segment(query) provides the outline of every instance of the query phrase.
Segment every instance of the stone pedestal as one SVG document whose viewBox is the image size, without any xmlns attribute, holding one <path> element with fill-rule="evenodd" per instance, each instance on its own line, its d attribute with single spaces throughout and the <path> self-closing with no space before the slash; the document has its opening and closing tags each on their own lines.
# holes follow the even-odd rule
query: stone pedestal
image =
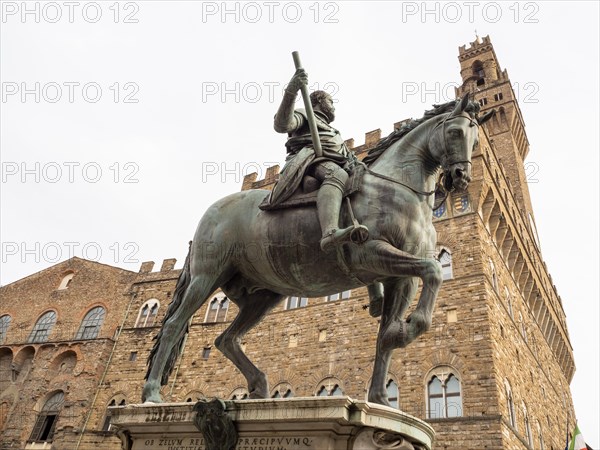
<svg viewBox="0 0 600 450">
<path fill-rule="evenodd" d="M 227 415 L 231 418 L 237 432 L 237 450 L 376 450 L 383 449 L 406 450 L 431 450 L 435 432 L 427 423 L 395 409 L 345 397 L 311 397 L 304 398 L 230 401 L 225 402 Z M 112 407 L 111 424 L 117 431 L 123 443 L 123 450 L 205 450 L 204 436 L 194 425 L 194 403 L 147 404 Z"/>
</svg>

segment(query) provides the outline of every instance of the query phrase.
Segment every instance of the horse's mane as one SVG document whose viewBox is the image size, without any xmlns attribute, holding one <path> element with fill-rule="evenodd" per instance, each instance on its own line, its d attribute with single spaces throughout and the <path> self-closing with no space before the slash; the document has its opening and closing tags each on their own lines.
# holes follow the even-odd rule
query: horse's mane
<svg viewBox="0 0 600 450">
<path fill-rule="evenodd" d="M 453 111 L 457 104 L 462 99 L 457 99 L 446 103 L 437 105 L 434 104 L 432 110 L 426 110 L 422 118 L 418 119 L 411 119 L 403 123 L 400 128 L 396 129 L 386 137 L 381 140 L 370 150 L 362 161 L 369 166 L 372 163 L 390 146 L 395 142 L 399 140 L 415 128 L 426 121 L 436 116 Z M 470 101 L 465 109 L 473 119 L 479 113 L 480 107 L 478 102 Z"/>
</svg>

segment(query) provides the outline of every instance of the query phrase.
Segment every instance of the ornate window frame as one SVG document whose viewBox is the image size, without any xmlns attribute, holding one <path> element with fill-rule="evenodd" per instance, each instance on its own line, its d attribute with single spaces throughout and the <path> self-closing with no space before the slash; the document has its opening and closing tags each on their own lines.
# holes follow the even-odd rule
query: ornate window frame
<svg viewBox="0 0 600 450">
<path fill-rule="evenodd" d="M 210 323 L 225 322 L 227 318 L 227 314 L 229 309 L 230 304 L 230 300 L 223 294 L 217 295 L 210 301 L 206 311 L 204 323 Z"/>
<path fill-rule="evenodd" d="M 425 384 L 424 388 L 426 405 L 426 417 L 431 419 L 463 417 L 463 396 L 462 377 L 459 371 L 454 367 L 447 365 L 439 365 L 428 372 L 425 380 Z M 431 405 L 432 398 L 440 398 L 443 411 L 434 411 Z M 431 394 L 431 386 L 435 378 L 440 384 L 440 393 Z M 448 383 L 454 379 L 459 387 L 457 391 L 449 391 Z"/>
<path fill-rule="evenodd" d="M 155 325 L 158 312 L 160 308 L 160 302 L 157 298 L 153 298 L 146 301 L 140 308 L 135 324 L 134 328 L 141 328 L 150 327 Z"/>
</svg>

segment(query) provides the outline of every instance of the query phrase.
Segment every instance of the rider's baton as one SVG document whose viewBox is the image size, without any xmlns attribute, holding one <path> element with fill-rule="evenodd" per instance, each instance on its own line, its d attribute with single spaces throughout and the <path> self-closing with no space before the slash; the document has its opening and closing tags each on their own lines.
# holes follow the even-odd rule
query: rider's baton
<svg viewBox="0 0 600 450">
<path fill-rule="evenodd" d="M 310 99 L 307 85 L 301 85 L 301 92 L 305 108 L 306 114 L 313 143 L 314 150 L 317 157 L 322 157 L 323 153 L 312 106 Z M 296 70 L 301 69 L 302 67 L 298 51 L 294 51 L 292 54 Z"/>
</svg>

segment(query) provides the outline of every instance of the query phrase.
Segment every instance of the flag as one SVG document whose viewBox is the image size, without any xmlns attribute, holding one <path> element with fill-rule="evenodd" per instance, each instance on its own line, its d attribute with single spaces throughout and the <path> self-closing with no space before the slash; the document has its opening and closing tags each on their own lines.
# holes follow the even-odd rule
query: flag
<svg viewBox="0 0 600 450">
<path fill-rule="evenodd" d="M 576 425 L 572 439 L 568 448 L 568 450 L 587 450 L 587 446 L 584 440 L 583 436 L 580 431 L 577 424 Z"/>
</svg>

